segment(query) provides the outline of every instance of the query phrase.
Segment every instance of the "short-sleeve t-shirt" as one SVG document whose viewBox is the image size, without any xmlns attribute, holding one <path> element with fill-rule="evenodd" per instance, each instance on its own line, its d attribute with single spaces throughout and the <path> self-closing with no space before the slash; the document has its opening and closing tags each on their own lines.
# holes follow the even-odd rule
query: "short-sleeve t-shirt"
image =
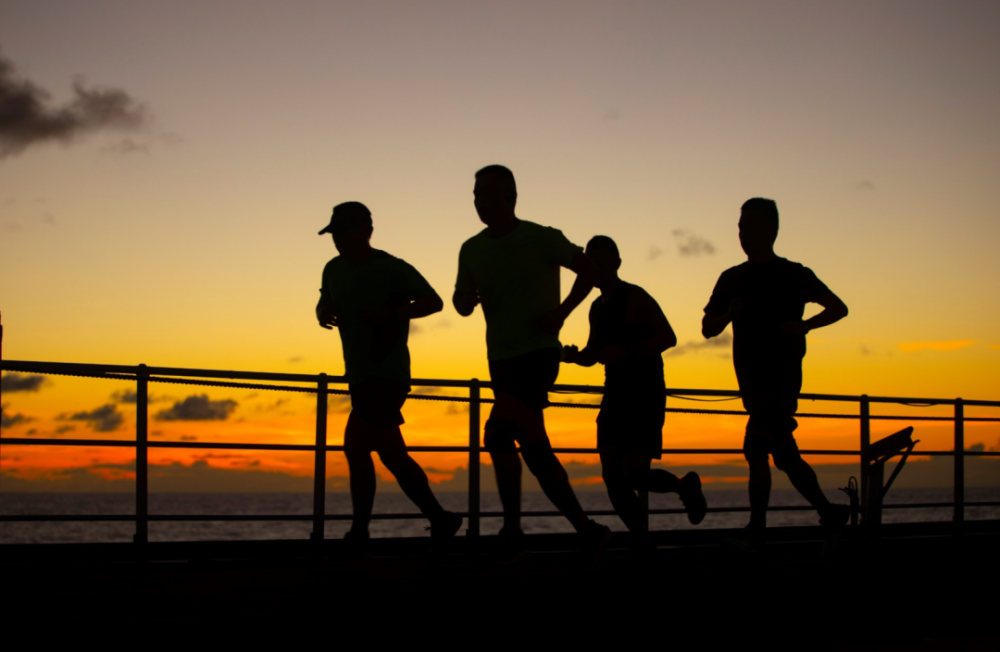
<svg viewBox="0 0 1000 652">
<path fill-rule="evenodd" d="M 805 335 L 791 337 L 781 334 L 781 325 L 787 321 L 802 321 L 806 302 L 814 302 L 830 292 L 827 286 L 807 267 L 780 257 L 768 261 L 752 263 L 747 262 L 724 271 L 719 279 L 704 312 L 717 313 L 726 312 L 732 299 L 740 297 L 746 301 L 745 308 L 733 321 L 733 357 L 738 382 L 743 393 L 755 390 L 759 383 L 782 383 L 788 378 L 801 380 L 801 364 L 806 351 Z"/>
<path fill-rule="evenodd" d="M 410 361 L 407 343 L 410 320 L 395 319 L 378 327 L 367 326 L 362 317 L 362 309 L 374 307 L 397 307 L 419 298 L 435 294 L 434 290 L 416 269 L 406 262 L 383 251 L 377 251 L 372 257 L 361 263 L 354 263 L 342 256 L 335 257 L 327 263 L 323 271 L 321 292 L 337 315 L 345 365 L 345 375 L 349 383 L 360 383 L 374 377 L 410 383 Z"/>
<path fill-rule="evenodd" d="M 559 306 L 561 300 L 560 285 L 560 267 L 569 266 L 576 255 L 584 250 L 569 241 L 560 230 L 521 220 L 515 229 L 499 238 L 491 238 L 485 229 L 465 242 L 460 251 L 456 290 L 478 289 L 487 326 L 488 359 L 494 361 L 512 358 L 541 349 L 560 346 L 558 336 L 544 332 L 539 324 L 541 317 Z"/>
</svg>

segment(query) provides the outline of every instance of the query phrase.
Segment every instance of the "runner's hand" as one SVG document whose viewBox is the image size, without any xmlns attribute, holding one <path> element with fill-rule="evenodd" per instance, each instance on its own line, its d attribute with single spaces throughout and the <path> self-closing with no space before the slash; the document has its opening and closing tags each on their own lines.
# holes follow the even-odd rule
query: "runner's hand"
<svg viewBox="0 0 1000 652">
<path fill-rule="evenodd" d="M 558 335 L 565 321 L 565 316 L 561 308 L 558 308 L 543 315 L 539 321 L 539 325 L 544 332 L 553 335 Z"/>
<path fill-rule="evenodd" d="M 478 290 L 456 290 L 453 301 L 457 311 L 462 315 L 466 316 L 471 315 L 475 308 L 481 300 Z"/>
<path fill-rule="evenodd" d="M 572 364 L 576 362 L 579 354 L 579 348 L 575 345 L 565 345 L 563 348 L 563 362 L 568 364 Z"/>
<path fill-rule="evenodd" d="M 319 304 L 316 309 L 316 315 L 320 326 L 325 329 L 331 330 L 338 325 L 338 318 L 337 316 L 331 307 L 325 304 Z"/>
<path fill-rule="evenodd" d="M 599 362 L 606 365 L 622 361 L 628 357 L 629 353 L 627 349 L 619 345 L 612 344 L 603 348 L 599 355 Z"/>
</svg>

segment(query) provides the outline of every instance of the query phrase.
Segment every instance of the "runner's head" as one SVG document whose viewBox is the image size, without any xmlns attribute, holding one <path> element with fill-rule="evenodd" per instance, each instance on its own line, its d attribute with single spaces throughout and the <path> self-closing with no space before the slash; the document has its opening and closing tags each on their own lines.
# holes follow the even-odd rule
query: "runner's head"
<svg viewBox="0 0 1000 652">
<path fill-rule="evenodd" d="M 517 198 L 517 191 L 515 179 L 511 170 L 501 165 L 489 165 L 475 173 L 474 202 L 478 214 L 482 222 L 488 226 L 495 221 L 513 217 Z"/>
<path fill-rule="evenodd" d="M 600 270 L 600 277 L 596 285 L 603 289 L 611 282 L 618 278 L 618 273 L 621 263 L 621 259 L 617 245 L 609 236 L 597 235 L 590 239 L 586 247 L 586 253 L 597 265 Z"/>
<path fill-rule="evenodd" d="M 773 246 L 777 236 L 779 227 L 779 219 L 777 206 L 773 200 L 761 198 L 753 198 L 746 201 L 741 208 L 741 214 L 739 222 L 739 236 L 742 247 L 748 256 L 765 255 L 773 252 Z"/>
<path fill-rule="evenodd" d="M 373 231 L 373 225 L 370 211 L 363 203 L 351 201 L 339 204 L 334 207 L 329 223 L 319 234 L 331 233 L 338 252 L 343 255 L 348 255 L 361 251 L 370 246 L 369 242 Z"/>
</svg>

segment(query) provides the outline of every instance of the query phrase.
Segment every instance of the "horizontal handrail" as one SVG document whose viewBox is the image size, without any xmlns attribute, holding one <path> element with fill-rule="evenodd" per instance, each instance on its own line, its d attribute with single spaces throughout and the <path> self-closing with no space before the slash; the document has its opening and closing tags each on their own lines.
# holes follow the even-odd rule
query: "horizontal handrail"
<svg viewBox="0 0 1000 652">
<path fill-rule="evenodd" d="M 109 373 L 137 375 L 140 371 L 140 366 L 4 360 L 0 364 L 0 369 L 25 373 L 58 374 L 104 377 Z M 224 370 L 213 370 L 148 366 L 143 370 L 150 375 L 181 377 L 279 381 L 283 382 L 316 383 L 320 380 L 321 374 L 297 374 Z M 859 402 L 864 398 L 873 403 L 913 404 L 917 406 L 955 405 L 960 399 L 965 406 L 1000 407 L 1000 401 L 965 399 L 899 397 L 806 393 L 801 393 L 799 399 L 838 402 Z M 698 396 L 722 398 L 740 398 L 740 392 L 733 390 L 718 390 L 683 388 L 668 388 L 667 395 L 684 396 Z M 413 378 L 410 385 L 418 386 L 467 389 L 472 387 L 472 380 L 432 379 Z M 603 394 L 603 386 L 567 384 L 554 385 L 553 393 L 565 392 Z M 334 384 L 346 384 L 346 377 L 326 374 L 325 381 Z M 491 388 L 490 381 L 477 381 L 480 388 Z M 316 388 L 303 388 L 315 393 Z"/>
<path fill-rule="evenodd" d="M 283 444 L 173 441 L 150 441 L 145 445 L 150 448 L 177 449 L 181 448 L 200 449 L 257 450 L 295 451 L 312 452 L 318 448 L 311 444 Z M 88 447 L 135 447 L 137 440 L 87 439 L 50 439 L 2 437 L 0 443 L 5 445 L 71 446 Z M 673 448 L 660 450 L 662 455 L 714 454 L 743 455 L 743 449 L 721 448 Z M 470 447 L 465 445 L 409 446 L 405 449 L 410 452 L 470 452 Z M 836 449 L 799 449 L 802 455 L 850 456 L 861 456 L 863 451 Z M 552 447 L 553 452 L 559 454 L 599 454 L 598 449 L 581 447 Z M 950 450 L 920 450 L 911 454 L 916 457 L 925 456 L 954 456 L 957 452 Z M 1000 451 L 974 451 L 966 450 L 961 453 L 968 457 L 1000 457 Z M 322 448 L 328 452 L 344 452 L 344 445 L 328 444 Z M 900 456 L 904 453 L 898 452 L 889 457 Z"/>
<path fill-rule="evenodd" d="M 151 514 L 147 515 L 148 521 L 171 522 L 252 522 L 311 521 L 314 517 L 309 513 L 292 514 Z M 0 522 L 130 522 L 136 519 L 135 515 L 110 514 L 106 515 L 73 514 L 67 515 L 0 515 Z M 952 502 L 931 502 L 927 503 L 890 503 L 883 505 L 883 509 L 925 509 L 952 508 L 956 504 Z M 372 520 L 417 520 L 427 518 L 418 512 L 372 514 Z M 521 512 L 522 517 L 550 518 L 562 516 L 561 512 L 550 510 L 535 510 Z M 790 505 L 786 506 L 770 506 L 768 511 L 781 512 L 814 511 L 813 507 L 806 505 Z M 749 506 L 707 508 L 707 513 L 745 513 L 751 511 Z M 682 508 L 654 508 L 647 511 L 651 515 L 683 515 L 687 512 Z M 325 521 L 346 521 L 353 517 L 348 513 L 325 514 Z M 617 516 L 617 511 L 604 509 L 587 511 L 588 516 Z M 967 507 L 1000 507 L 1000 501 L 963 503 Z M 503 518 L 503 512 L 479 512 L 480 518 Z M 465 512 L 455 512 L 464 518 L 470 515 Z"/>
</svg>

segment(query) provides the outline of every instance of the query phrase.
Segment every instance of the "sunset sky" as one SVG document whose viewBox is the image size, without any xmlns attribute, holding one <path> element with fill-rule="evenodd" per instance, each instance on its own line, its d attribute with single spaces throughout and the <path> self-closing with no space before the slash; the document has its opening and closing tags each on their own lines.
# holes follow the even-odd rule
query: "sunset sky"
<svg viewBox="0 0 1000 652">
<path fill-rule="evenodd" d="M 664 357 L 669 387 L 736 389 L 728 348 L 702 344 L 701 312 L 721 271 L 744 260 L 735 230 L 741 202 L 756 195 L 776 199 L 782 220 L 777 253 L 810 266 L 851 308 L 847 320 L 809 336 L 805 392 L 1000 399 L 1000 156 L 1000 4 L 993 2 L 443 2 L 0 2 L 0 102 L 30 81 L 44 119 L 66 109 L 77 123 L 55 134 L 16 126 L 0 107 L 0 295 L 6 359 L 342 374 L 339 336 L 318 327 L 313 315 L 323 264 L 336 253 L 328 236 L 317 236 L 335 203 L 359 199 L 374 212 L 374 245 L 414 264 L 446 300 L 445 311 L 417 323 L 410 341 L 415 378 L 488 378 L 482 313 L 464 320 L 449 306 L 460 244 L 482 227 L 472 205 L 473 172 L 489 163 L 505 163 L 518 176 L 520 217 L 556 227 L 580 245 L 600 232 L 621 246 L 623 279 L 642 285 L 660 302 L 682 345 Z M 218 441 L 309 442 L 315 401 L 306 396 L 154 385 L 153 436 Z M 133 437 L 135 416 L 122 383 L 54 377 L 42 382 L 12 376 L 3 388 L 4 436 Z M 128 450 L 4 447 L 0 460 L 3 481 L 78 475 L 96 483 L 130 475 Z M 153 461 L 177 469 L 209 467 L 270 478 L 311 474 L 309 456 L 248 454 L 239 458 L 170 450 Z M 443 403 L 408 405 L 406 435 L 412 444 L 463 443 L 468 415 Z M 740 446 L 743 419 L 669 416 L 664 440 L 667 447 Z M 593 411 L 551 410 L 548 416 L 556 445 L 593 445 Z M 808 448 L 857 446 L 856 422 L 803 421 L 798 441 Z M 465 463 L 461 455 L 420 456 L 444 483 Z M 1000 427 L 969 425 L 966 443 L 1000 448 Z M 564 366 L 560 382 L 601 384 L 603 370 Z M 87 113 L 97 89 L 110 89 L 122 115 Z M 579 309 L 562 333 L 564 343 L 584 344 L 587 310 Z M 951 425 L 917 430 L 929 447 L 948 448 Z M 340 443 L 345 415 L 338 403 L 330 420 L 330 442 Z M 331 459 L 331 478 L 347 475 L 341 459 Z M 707 457 L 682 463 L 709 465 L 725 459 Z M 876 426 L 876 437 L 894 431 L 895 424 Z"/>
</svg>

